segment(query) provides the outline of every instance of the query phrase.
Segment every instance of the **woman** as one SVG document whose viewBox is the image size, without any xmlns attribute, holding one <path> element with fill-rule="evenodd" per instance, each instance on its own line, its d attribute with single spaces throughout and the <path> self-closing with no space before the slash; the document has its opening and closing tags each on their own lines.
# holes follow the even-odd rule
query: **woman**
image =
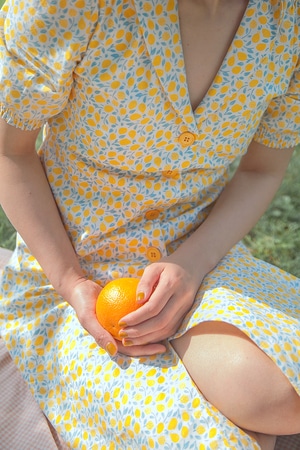
<svg viewBox="0 0 300 450">
<path fill-rule="evenodd" d="M 2 277 L 1 336 L 46 415 L 71 448 L 197 448 L 272 449 L 277 435 L 299 433 L 299 302 L 300 280 L 251 256 L 239 242 L 263 214 L 279 186 L 295 145 L 299 143 L 299 3 L 294 1 L 161 1 L 79 0 L 73 3 L 62 0 L 24 2 L 20 0 L 5 4 L 1 25 L 1 204 L 20 235 L 12 261 Z M 95 316 L 95 302 L 102 285 L 119 276 L 141 276 L 137 297 L 143 305 L 138 311 L 123 318 L 122 343 L 117 342 L 99 324 Z M 241 155 L 241 162 L 232 180 L 228 182 L 229 165 Z M 40 128 L 45 125 L 43 143 L 37 156 L 34 146 Z"/>
</svg>

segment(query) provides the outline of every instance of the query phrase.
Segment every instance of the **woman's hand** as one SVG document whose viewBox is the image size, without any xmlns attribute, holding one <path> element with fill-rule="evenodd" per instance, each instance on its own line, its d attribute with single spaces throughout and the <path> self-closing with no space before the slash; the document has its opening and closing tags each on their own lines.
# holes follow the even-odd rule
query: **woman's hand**
<svg viewBox="0 0 300 450">
<path fill-rule="evenodd" d="M 125 316 L 120 323 L 124 323 L 124 327 L 120 333 L 123 347 L 119 347 L 123 353 L 138 355 L 140 345 L 147 349 L 147 344 L 160 342 L 174 334 L 178 329 L 183 319 L 191 307 L 202 280 L 196 270 L 194 274 L 190 270 L 181 263 L 177 262 L 173 255 L 164 259 L 159 262 L 147 266 L 139 284 L 137 292 L 139 301 L 143 304 L 138 310 Z"/>
<path fill-rule="evenodd" d="M 133 347 L 130 352 L 126 351 L 121 343 L 113 338 L 100 324 L 96 316 L 96 304 L 97 298 L 102 288 L 99 284 L 85 278 L 81 278 L 75 283 L 73 288 L 70 291 L 68 302 L 74 309 L 80 323 L 95 340 L 99 346 L 106 350 L 113 357 L 118 351 L 124 353 L 130 354 L 133 356 L 150 355 L 164 352 L 165 348 L 163 345 L 159 344 L 144 346 Z"/>
<path fill-rule="evenodd" d="M 85 278 L 83 278 L 78 280 L 70 290 L 70 298 L 67 298 L 68 302 L 74 309 L 80 323 L 102 348 L 106 349 L 111 354 L 116 353 L 116 344 L 113 338 L 100 324 L 96 316 L 96 304 L 97 298 L 102 288 L 99 284 Z"/>
</svg>

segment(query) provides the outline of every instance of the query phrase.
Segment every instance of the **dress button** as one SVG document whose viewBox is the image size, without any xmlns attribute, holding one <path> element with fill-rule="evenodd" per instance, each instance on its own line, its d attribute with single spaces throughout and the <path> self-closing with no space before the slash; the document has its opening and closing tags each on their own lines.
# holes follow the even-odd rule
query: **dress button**
<svg viewBox="0 0 300 450">
<path fill-rule="evenodd" d="M 154 220 L 158 218 L 160 214 L 160 211 L 158 210 L 152 209 L 154 210 L 150 210 L 145 213 L 145 218 L 148 220 Z"/>
<path fill-rule="evenodd" d="M 165 176 L 165 177 L 170 178 L 173 176 L 173 171 L 171 170 L 166 170 L 161 173 Z"/>
<path fill-rule="evenodd" d="M 149 247 L 147 250 L 146 255 L 149 261 L 154 262 L 158 261 L 160 260 L 162 255 L 160 250 L 158 248 L 154 247 Z"/>
<path fill-rule="evenodd" d="M 191 145 L 195 142 L 195 138 L 196 139 L 194 134 L 188 131 L 185 131 L 180 135 L 178 139 L 182 147 L 187 147 Z"/>
<path fill-rule="evenodd" d="M 178 170 L 164 170 L 166 171 L 162 171 L 162 175 L 167 178 L 171 178 L 178 179 L 180 176 L 180 172 L 179 174 Z"/>
</svg>

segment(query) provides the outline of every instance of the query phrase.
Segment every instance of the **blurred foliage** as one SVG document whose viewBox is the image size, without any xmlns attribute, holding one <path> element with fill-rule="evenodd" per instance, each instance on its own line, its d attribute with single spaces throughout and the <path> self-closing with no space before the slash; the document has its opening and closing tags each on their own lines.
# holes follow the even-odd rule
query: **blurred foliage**
<svg viewBox="0 0 300 450">
<path fill-rule="evenodd" d="M 14 229 L 6 217 L 1 207 L 0 208 L 0 247 L 8 248 L 9 249 L 13 249 L 15 245 L 15 234 L 16 234 Z"/>
<path fill-rule="evenodd" d="M 279 190 L 272 203 L 264 215 L 250 233 L 246 236 L 245 241 L 246 245 L 251 249 L 254 255 L 284 269 L 300 278 L 300 147 L 298 147 L 294 153 L 285 177 Z"/>
</svg>

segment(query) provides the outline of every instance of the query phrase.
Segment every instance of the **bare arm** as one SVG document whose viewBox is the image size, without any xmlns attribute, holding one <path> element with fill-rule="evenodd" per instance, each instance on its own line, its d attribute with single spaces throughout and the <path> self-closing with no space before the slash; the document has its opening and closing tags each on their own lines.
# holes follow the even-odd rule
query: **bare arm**
<svg viewBox="0 0 300 450">
<path fill-rule="evenodd" d="M 194 263 L 197 261 L 198 268 L 201 260 L 206 272 L 210 271 L 228 251 L 250 231 L 266 210 L 271 202 L 281 183 L 294 149 L 279 150 L 270 148 L 256 142 L 252 142 L 247 153 L 242 159 L 236 172 L 229 184 L 227 185 L 207 219 L 183 246 L 178 250 L 184 254 L 193 255 Z"/>
<path fill-rule="evenodd" d="M 66 299 L 70 298 L 69 287 L 84 277 L 75 253 L 62 222 L 40 160 L 35 150 L 35 142 L 39 131 L 22 131 L 9 125 L 4 121 L 0 119 L 0 202 L 9 219 L 25 241 L 40 264 L 56 290 Z"/>
<path fill-rule="evenodd" d="M 4 120 L 0 119 L 0 202 L 9 219 L 20 234 L 43 269 L 46 275 L 57 292 L 74 308 L 83 327 L 93 336 L 97 343 L 111 354 L 116 353 L 118 344 L 100 325 L 95 314 L 95 307 L 97 296 L 101 289 L 99 285 L 86 278 L 81 268 L 77 257 L 63 224 L 44 171 L 39 158 L 35 150 L 35 142 L 39 131 L 22 131 L 7 124 Z M 151 354 L 164 351 L 164 346 L 157 344 L 139 348 L 140 354 Z"/>
<path fill-rule="evenodd" d="M 153 341 L 171 336 L 176 331 L 184 316 L 190 309 L 197 291 L 204 277 L 238 241 L 242 239 L 255 224 L 266 210 L 281 183 L 293 151 L 292 149 L 286 150 L 272 149 L 254 142 L 250 146 L 248 152 L 243 158 L 234 176 L 224 190 L 204 223 L 172 254 L 161 261 L 147 267 L 140 283 L 138 290 L 144 292 L 144 300 L 149 300 L 140 309 L 125 317 L 122 321 L 128 326 L 124 329 L 125 335 L 124 345 L 128 342 L 135 345 Z M 157 283 L 154 293 L 150 294 Z"/>
</svg>

